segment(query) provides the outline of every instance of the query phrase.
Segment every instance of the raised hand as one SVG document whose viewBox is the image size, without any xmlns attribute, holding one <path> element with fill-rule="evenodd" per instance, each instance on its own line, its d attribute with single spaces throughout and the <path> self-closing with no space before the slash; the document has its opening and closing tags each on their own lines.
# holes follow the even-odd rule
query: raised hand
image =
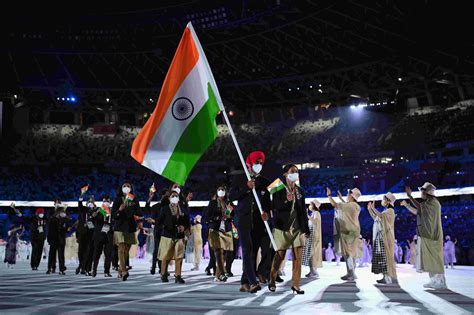
<svg viewBox="0 0 474 315">
<path fill-rule="evenodd" d="M 412 190 L 409 186 L 405 186 L 405 191 L 408 196 L 411 196 L 412 192 Z"/>
<path fill-rule="evenodd" d="M 331 196 L 331 192 L 332 193 L 329 187 L 326 188 L 327 196 Z"/>
<path fill-rule="evenodd" d="M 407 207 L 408 204 L 406 200 L 402 200 L 400 203 L 401 206 L 406 207 Z"/>
</svg>

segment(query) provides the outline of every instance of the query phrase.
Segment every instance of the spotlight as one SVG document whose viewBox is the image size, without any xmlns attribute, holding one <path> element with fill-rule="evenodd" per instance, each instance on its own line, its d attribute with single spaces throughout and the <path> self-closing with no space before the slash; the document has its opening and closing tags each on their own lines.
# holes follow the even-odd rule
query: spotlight
<svg viewBox="0 0 474 315">
<path fill-rule="evenodd" d="M 109 98 L 106 98 L 106 99 L 107 104 L 110 100 Z"/>
<path fill-rule="evenodd" d="M 232 116 L 230 117 L 234 116 L 234 112 L 233 111 L 229 111 L 229 116 Z"/>
<path fill-rule="evenodd" d="M 290 88 L 287 90 L 291 92 L 293 90 Z"/>
<path fill-rule="evenodd" d="M 60 99 L 63 101 L 66 99 L 64 98 Z"/>
<path fill-rule="evenodd" d="M 151 98 L 148 100 L 151 102 L 153 102 L 153 99 Z"/>
<path fill-rule="evenodd" d="M 401 76 L 400 78 L 399 76 L 398 81 L 401 82 L 402 80 Z"/>
<path fill-rule="evenodd" d="M 68 101 L 71 99 L 69 97 L 65 99 Z"/>
<path fill-rule="evenodd" d="M 14 97 L 16 99 L 19 97 L 15 94 Z"/>
<path fill-rule="evenodd" d="M 311 84 L 310 86 L 309 86 L 311 90 L 313 87 Z"/>
<path fill-rule="evenodd" d="M 319 94 L 320 93 L 323 93 L 323 90 L 322 89 L 318 89 Z"/>
<path fill-rule="evenodd" d="M 75 103 L 76 99 L 75 97 L 71 97 L 70 99 L 73 103 L 74 101 Z"/>
</svg>

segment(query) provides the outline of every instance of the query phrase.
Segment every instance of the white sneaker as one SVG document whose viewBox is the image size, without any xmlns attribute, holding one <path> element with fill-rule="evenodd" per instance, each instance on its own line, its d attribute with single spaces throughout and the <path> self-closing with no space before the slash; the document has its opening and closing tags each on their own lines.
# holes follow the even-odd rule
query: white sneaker
<svg viewBox="0 0 474 315">
<path fill-rule="evenodd" d="M 428 283 L 423 285 L 424 288 L 433 288 L 434 290 L 434 284 L 431 282 Z"/>
</svg>

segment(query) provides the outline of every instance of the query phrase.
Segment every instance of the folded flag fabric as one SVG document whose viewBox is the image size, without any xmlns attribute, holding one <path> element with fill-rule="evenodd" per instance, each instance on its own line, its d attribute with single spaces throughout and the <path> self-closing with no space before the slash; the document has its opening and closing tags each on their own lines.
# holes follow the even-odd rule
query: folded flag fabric
<svg viewBox="0 0 474 315">
<path fill-rule="evenodd" d="M 99 208 L 99 212 L 105 217 L 109 215 L 110 215 L 111 211 L 110 213 L 110 208 L 108 207 L 109 206 L 103 205 Z"/>
<path fill-rule="evenodd" d="M 87 185 L 81 188 L 81 193 L 82 195 L 88 191 L 89 185 Z"/>
<path fill-rule="evenodd" d="M 235 239 L 239 239 L 238 234 L 238 233 L 237 229 L 233 223 L 232 224 L 232 230 L 233 238 Z"/>
</svg>

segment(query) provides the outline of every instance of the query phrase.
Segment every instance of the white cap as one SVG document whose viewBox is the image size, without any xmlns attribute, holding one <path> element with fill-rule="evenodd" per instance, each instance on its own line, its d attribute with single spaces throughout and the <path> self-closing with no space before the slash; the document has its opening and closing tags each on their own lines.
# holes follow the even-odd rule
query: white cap
<svg viewBox="0 0 474 315">
<path fill-rule="evenodd" d="M 195 220 L 195 222 L 197 222 L 201 223 L 202 216 L 200 215 L 196 215 Z"/>
<path fill-rule="evenodd" d="M 350 195 L 357 201 L 359 197 L 360 199 L 361 194 L 360 190 L 358 188 L 354 188 L 350 190 L 349 189 Z"/>
<path fill-rule="evenodd" d="M 418 187 L 418 188 L 420 191 L 424 191 L 428 194 L 434 196 L 435 191 L 437 188 L 432 184 L 428 182 L 425 182 L 422 187 Z"/>
<path fill-rule="evenodd" d="M 384 195 L 388 200 L 389 202 L 392 206 L 395 206 L 396 197 L 390 192 L 389 192 Z"/>
</svg>

